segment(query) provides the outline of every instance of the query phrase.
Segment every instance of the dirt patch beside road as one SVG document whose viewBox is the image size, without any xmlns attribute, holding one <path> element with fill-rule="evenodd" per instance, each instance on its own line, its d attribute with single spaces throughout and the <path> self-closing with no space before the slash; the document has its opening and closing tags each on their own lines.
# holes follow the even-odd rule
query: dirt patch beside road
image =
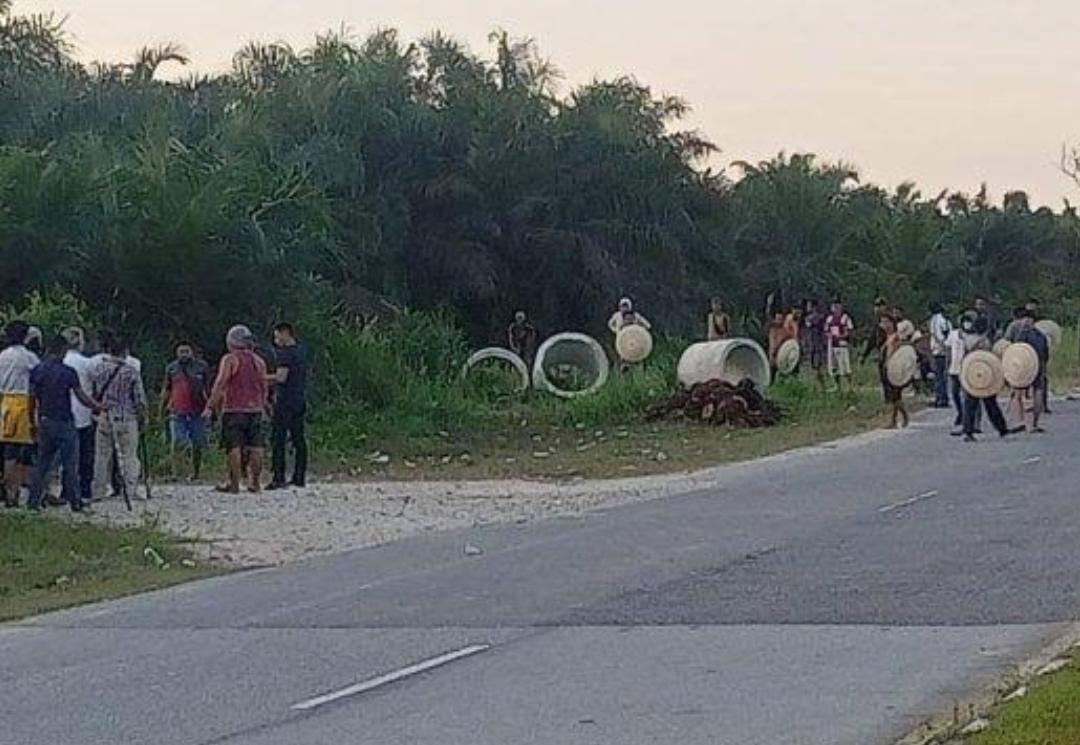
<svg viewBox="0 0 1080 745">
<path fill-rule="evenodd" d="M 738 469 L 756 468 L 777 458 L 798 457 L 818 448 L 807 448 L 749 462 L 695 472 L 623 479 L 560 482 L 515 480 L 481 481 L 320 483 L 306 489 L 238 495 L 217 494 L 206 486 L 160 486 L 150 502 L 137 502 L 134 513 L 127 513 L 118 499 L 95 504 L 93 520 L 117 525 L 150 524 L 182 538 L 197 540 L 196 549 L 205 558 L 233 566 L 277 565 L 319 554 L 333 553 L 393 541 L 428 531 L 440 531 L 486 524 L 532 521 L 555 516 L 570 515 L 717 486 Z M 848 447 L 890 435 L 884 432 L 872 432 L 822 447 Z"/>
</svg>

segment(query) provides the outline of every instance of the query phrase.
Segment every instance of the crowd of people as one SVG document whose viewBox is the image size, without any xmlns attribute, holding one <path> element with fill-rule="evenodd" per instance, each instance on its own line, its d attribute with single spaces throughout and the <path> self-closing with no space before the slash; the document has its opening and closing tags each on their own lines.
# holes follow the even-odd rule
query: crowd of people
<svg viewBox="0 0 1080 745">
<path fill-rule="evenodd" d="M 145 389 L 141 360 L 133 356 L 125 336 L 105 329 L 91 342 L 80 328 L 73 326 L 50 338 L 24 321 L 14 320 L 5 325 L 0 353 L 0 497 L 7 506 L 40 510 L 43 506 L 67 504 L 76 513 L 109 494 L 136 498 L 141 479 L 149 494 L 145 438 L 152 408 Z M 237 494 L 243 485 L 251 492 L 261 491 L 266 419 L 270 419 L 272 476 L 267 489 L 305 486 L 308 456 L 305 430 L 308 359 L 292 324 L 283 322 L 273 328 L 273 349 L 258 348 L 255 335 L 244 325 L 233 326 L 226 335 L 226 350 L 213 371 L 190 342 L 176 344 L 175 357 L 165 369 L 158 405 L 168 425 L 167 435 L 175 471 L 182 452 L 190 457 L 190 478 L 199 479 L 212 421 L 220 421 L 220 440 L 228 461 L 228 479 L 215 489 Z M 60 496 L 47 493 L 53 468 L 59 467 Z M 292 475 L 287 479 L 287 450 L 290 444 L 294 455 Z"/>
<path fill-rule="evenodd" d="M 950 319 L 943 304 L 931 304 L 924 331 L 900 308 L 879 297 L 873 306 L 873 325 L 866 337 L 860 360 L 875 359 L 885 401 L 890 406 L 891 426 L 906 426 L 910 420 L 902 399 L 905 387 L 923 384 L 931 386 L 933 407 L 956 409 L 954 435 L 972 442 L 980 432 L 983 412 L 1001 437 L 1024 431 L 1042 432 L 1041 418 L 1048 410 L 1048 371 L 1051 341 L 1035 324 L 1039 319 L 1038 301 L 1030 300 L 1013 310 L 1012 319 L 1004 329 L 989 300 L 978 296 L 970 307 L 957 314 L 955 322 Z M 802 363 L 810 366 L 823 384 L 830 378 L 839 391 L 852 385 L 851 351 L 855 341 L 855 325 L 841 302 L 836 300 L 823 312 L 821 302 L 807 299 L 799 307 L 770 313 L 767 329 L 768 356 L 776 374 L 780 349 L 787 340 L 797 341 Z M 1030 386 L 1010 391 L 1009 416 L 1024 423 L 1010 427 L 994 395 L 979 396 L 966 392 L 960 378 L 965 357 L 977 351 L 992 352 L 999 341 L 1028 344 L 1036 353 L 1038 367 Z M 890 360 L 904 347 L 912 347 L 919 371 L 908 384 L 898 385 L 891 381 L 887 371 Z M 710 312 L 708 323 L 712 334 L 714 313 Z"/>
</svg>

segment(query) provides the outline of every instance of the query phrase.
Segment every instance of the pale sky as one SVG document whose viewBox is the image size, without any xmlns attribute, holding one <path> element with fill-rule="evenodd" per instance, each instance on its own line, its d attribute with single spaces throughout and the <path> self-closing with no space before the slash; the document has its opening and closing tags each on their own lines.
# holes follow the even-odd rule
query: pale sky
<svg viewBox="0 0 1080 745">
<path fill-rule="evenodd" d="M 722 162 L 765 159 L 781 150 L 807 152 L 857 165 L 865 179 L 890 186 L 913 179 L 927 195 L 946 187 L 974 193 L 985 180 L 995 196 L 1007 189 L 1026 189 L 1036 201 L 1059 209 L 1063 196 L 1080 203 L 1080 190 L 1056 170 L 1062 143 L 1080 143 L 1080 3 L 1075 0 L 902 0 L 682 0 L 678 2 L 594 0 L 290 0 L 15 0 L 15 12 L 55 11 L 69 16 L 68 25 L 83 59 L 127 59 L 142 44 L 177 41 L 194 57 L 193 69 L 209 73 L 227 68 L 233 51 L 249 40 L 284 40 L 303 47 L 319 32 L 344 25 L 360 36 L 378 27 L 397 27 L 410 40 L 439 29 L 486 53 L 488 31 L 503 27 L 515 36 L 532 36 L 566 76 L 565 87 L 598 77 L 632 74 L 658 91 L 686 98 L 695 110 L 690 122 L 723 149 Z"/>
</svg>

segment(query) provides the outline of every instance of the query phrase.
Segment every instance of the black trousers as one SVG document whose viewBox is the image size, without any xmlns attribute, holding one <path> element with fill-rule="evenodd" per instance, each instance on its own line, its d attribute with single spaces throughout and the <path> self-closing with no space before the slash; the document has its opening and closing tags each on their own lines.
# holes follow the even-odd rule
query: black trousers
<svg viewBox="0 0 1080 745">
<path fill-rule="evenodd" d="M 85 503 L 92 501 L 96 439 L 96 425 L 92 423 L 91 425 L 77 430 L 78 444 L 78 482 L 81 499 Z"/>
<path fill-rule="evenodd" d="M 977 425 L 977 418 L 980 408 L 984 408 L 991 423 L 1000 435 L 1007 434 L 1007 424 L 1004 416 L 995 397 L 979 399 L 964 393 L 964 401 L 963 433 L 967 435 L 973 435 Z"/>
<path fill-rule="evenodd" d="M 291 442 L 295 458 L 292 484 L 305 485 L 308 457 L 305 429 L 306 404 L 300 404 L 280 404 L 275 407 L 272 423 L 272 460 L 273 482 L 278 483 L 285 483 L 286 459 L 286 443 Z"/>
</svg>

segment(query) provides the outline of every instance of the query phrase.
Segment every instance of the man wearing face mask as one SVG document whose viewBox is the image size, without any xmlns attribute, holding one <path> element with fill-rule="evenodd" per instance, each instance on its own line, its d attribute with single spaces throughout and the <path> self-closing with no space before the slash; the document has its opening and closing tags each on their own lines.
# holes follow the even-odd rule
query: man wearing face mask
<svg viewBox="0 0 1080 745">
<path fill-rule="evenodd" d="M 185 342 L 176 346 L 176 358 L 166 368 L 161 398 L 162 407 L 168 418 L 170 440 L 174 472 L 179 471 L 175 456 L 178 450 L 189 448 L 191 455 L 192 481 L 200 477 L 202 457 L 206 439 L 205 422 L 201 416 L 207 400 L 209 369 L 205 362 L 195 357 L 193 346 Z"/>
</svg>

